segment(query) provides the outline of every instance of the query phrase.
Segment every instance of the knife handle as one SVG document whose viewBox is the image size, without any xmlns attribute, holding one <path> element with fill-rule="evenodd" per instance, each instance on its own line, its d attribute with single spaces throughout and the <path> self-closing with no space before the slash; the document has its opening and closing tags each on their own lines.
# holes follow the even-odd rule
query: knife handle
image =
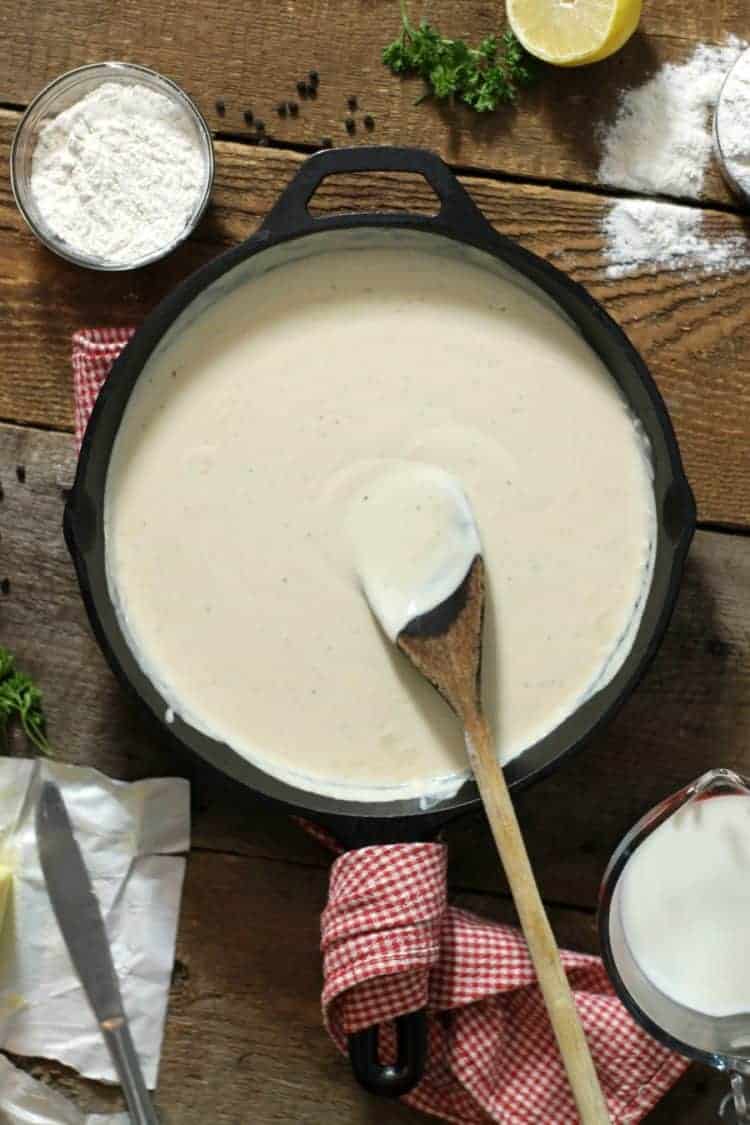
<svg viewBox="0 0 750 1125">
<path fill-rule="evenodd" d="M 143 1077 L 142 1071 L 128 1025 L 124 1018 L 117 1018 L 105 1022 L 101 1027 L 124 1093 L 133 1125 L 160 1125 Z"/>
</svg>

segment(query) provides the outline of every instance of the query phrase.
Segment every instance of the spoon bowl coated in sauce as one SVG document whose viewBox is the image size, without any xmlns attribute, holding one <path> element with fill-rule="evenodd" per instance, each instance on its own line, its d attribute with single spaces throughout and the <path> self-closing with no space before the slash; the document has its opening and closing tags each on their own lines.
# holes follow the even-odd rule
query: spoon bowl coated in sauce
<svg viewBox="0 0 750 1125">
<path fill-rule="evenodd" d="M 355 554 L 355 563 L 368 603 L 389 639 L 393 642 L 407 624 L 445 602 L 466 577 L 475 557 L 481 553 L 480 539 L 468 499 L 455 478 L 444 470 L 431 465 L 407 462 L 388 471 L 369 484 L 350 506 L 349 527 Z"/>
</svg>

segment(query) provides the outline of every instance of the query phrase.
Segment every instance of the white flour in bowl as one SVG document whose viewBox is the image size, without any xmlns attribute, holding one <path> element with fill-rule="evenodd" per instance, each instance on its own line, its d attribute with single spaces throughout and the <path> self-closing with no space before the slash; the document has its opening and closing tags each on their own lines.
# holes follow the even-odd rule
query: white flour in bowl
<svg viewBox="0 0 750 1125">
<path fill-rule="evenodd" d="M 602 135 L 598 180 L 604 184 L 649 195 L 664 195 L 694 199 L 700 197 L 712 151 L 711 117 L 727 74 L 747 44 L 732 36 L 723 46 L 701 44 L 683 64 L 667 64 L 642 86 L 623 92 L 615 119 Z M 750 264 L 750 243 L 742 233 L 724 238 L 710 237 L 704 229 L 701 209 L 653 199 L 623 199 L 614 204 L 603 220 L 608 277 L 619 277 L 646 269 L 700 268 L 710 273 L 745 268 Z"/>
<path fill-rule="evenodd" d="M 742 192 L 750 198 L 750 50 L 743 53 L 727 78 L 721 94 L 716 120 L 717 138 L 728 172 Z"/>
<path fill-rule="evenodd" d="M 32 195 L 45 223 L 78 254 L 121 266 L 142 260 L 171 245 L 186 228 L 205 190 L 207 170 L 199 135 L 187 111 L 162 94 L 140 83 L 105 82 L 43 126 L 33 154 L 30 184 Z"/>
</svg>

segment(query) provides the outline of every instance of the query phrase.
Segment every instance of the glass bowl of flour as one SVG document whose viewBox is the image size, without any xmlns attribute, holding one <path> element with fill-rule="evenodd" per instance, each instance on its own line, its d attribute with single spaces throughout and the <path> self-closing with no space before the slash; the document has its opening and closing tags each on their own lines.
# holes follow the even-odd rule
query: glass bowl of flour
<svg viewBox="0 0 750 1125">
<path fill-rule="evenodd" d="M 120 271 L 144 266 L 167 255 L 194 230 L 207 206 L 213 182 L 214 156 L 210 131 L 198 108 L 177 85 L 146 67 L 117 61 L 88 65 L 66 73 L 44 88 L 28 107 L 16 131 L 11 151 L 11 182 L 16 202 L 29 227 L 48 248 L 75 264 L 99 270 Z"/>
<path fill-rule="evenodd" d="M 741 201 L 750 207 L 750 49 L 743 51 L 725 78 L 720 94 L 714 120 L 714 143 L 723 175 L 728 184 Z"/>
</svg>

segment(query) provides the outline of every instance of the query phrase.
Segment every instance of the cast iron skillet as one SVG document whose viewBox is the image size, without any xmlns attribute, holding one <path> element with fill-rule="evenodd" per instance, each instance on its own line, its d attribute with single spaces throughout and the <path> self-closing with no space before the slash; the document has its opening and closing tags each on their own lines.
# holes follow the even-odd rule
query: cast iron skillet
<svg viewBox="0 0 750 1125">
<path fill-rule="evenodd" d="M 190 727 L 178 716 L 170 726 L 163 721 L 167 705 L 140 669 L 123 636 L 107 589 L 102 511 L 106 478 L 113 444 L 127 401 L 150 355 L 175 320 L 201 293 L 239 264 L 276 247 L 292 247 L 302 239 L 318 239 L 323 232 L 403 230 L 419 232 L 478 250 L 514 269 L 549 295 L 576 325 L 616 379 L 651 443 L 658 521 L 654 577 L 638 633 L 628 658 L 611 682 L 548 735 L 506 766 L 509 784 L 518 788 L 546 775 L 612 717 L 616 708 L 631 694 L 661 640 L 674 605 L 682 569 L 695 524 L 695 508 L 666 409 L 647 368 L 622 331 L 584 289 L 556 269 L 495 231 L 441 159 L 424 150 L 384 147 L 363 147 L 321 152 L 308 159 L 283 193 L 256 235 L 204 266 L 174 290 L 145 321 L 116 363 L 96 405 L 85 436 L 75 483 L 65 510 L 64 529 L 91 624 L 101 648 L 120 680 L 148 709 L 166 733 L 228 775 L 289 810 L 313 815 L 351 849 L 368 844 L 428 839 L 452 817 L 479 804 L 476 786 L 468 780 L 456 794 L 425 810 L 415 798 L 371 804 L 312 794 L 272 777 L 223 744 Z M 312 216 L 307 205 L 323 179 L 337 173 L 384 171 L 422 174 L 440 201 L 437 214 L 383 213 Z M 394 1066 L 380 1066 L 377 1054 L 377 1027 L 351 1037 L 350 1054 L 357 1079 L 370 1091 L 398 1097 L 420 1081 L 426 1052 L 425 1013 L 413 1013 L 397 1020 L 398 1058 Z"/>
</svg>

